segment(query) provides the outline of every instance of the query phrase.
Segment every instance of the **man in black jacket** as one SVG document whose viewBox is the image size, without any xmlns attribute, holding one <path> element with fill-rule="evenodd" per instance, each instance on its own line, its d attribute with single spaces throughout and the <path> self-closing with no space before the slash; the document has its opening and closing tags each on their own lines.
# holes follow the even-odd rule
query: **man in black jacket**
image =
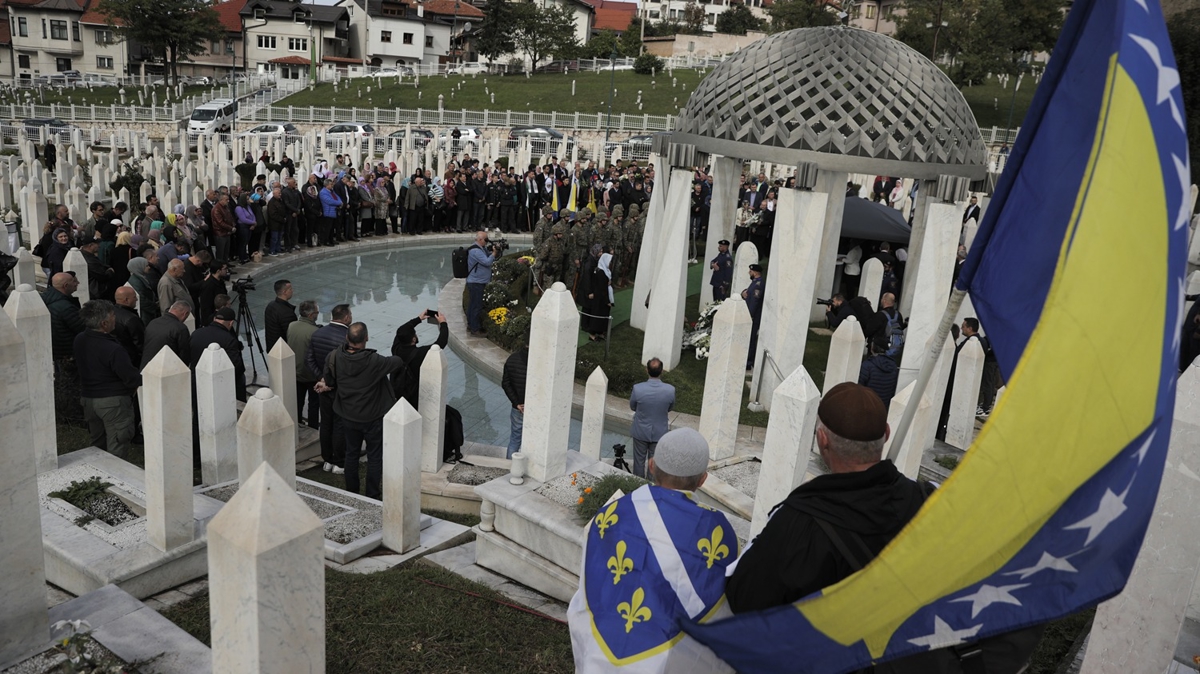
<svg viewBox="0 0 1200 674">
<path fill-rule="evenodd" d="M 301 195 L 295 177 L 288 177 L 286 186 L 281 191 L 282 202 L 288 211 L 287 221 L 284 231 L 284 252 L 299 250 L 299 242 L 302 238 L 301 228 L 302 202 Z"/>
<path fill-rule="evenodd" d="M 119 458 L 128 459 L 135 432 L 135 423 L 133 395 L 141 384 L 141 376 L 121 344 L 110 334 L 116 325 L 115 306 L 106 300 L 93 300 L 83 305 L 79 312 L 87 329 L 74 339 L 74 352 L 80 378 L 82 404 L 91 435 L 91 444 L 108 451 Z"/>
<path fill-rule="evenodd" d="M 315 386 L 317 392 L 334 394 L 334 411 L 342 420 L 345 439 L 345 475 L 346 491 L 359 494 L 359 453 L 365 442 L 367 459 L 366 496 L 373 499 L 382 499 L 382 419 L 396 402 L 388 378 L 404 367 L 403 359 L 393 356 L 382 356 L 372 349 L 367 349 L 368 333 L 367 326 L 362 322 L 351 324 L 346 335 L 346 342 L 327 359 L 322 378 Z"/>
<path fill-rule="evenodd" d="M 314 331 L 306 357 L 306 362 L 314 377 L 320 377 L 323 373 L 328 356 L 344 344 L 349 324 L 353 321 L 349 304 L 339 304 L 334 307 L 331 313 L 331 322 Z M 320 393 L 319 416 L 321 420 L 319 435 L 324 471 L 342 475 L 345 455 L 345 441 L 341 420 L 334 412 L 334 395 L 330 392 Z"/>
<path fill-rule="evenodd" d="M 393 391 L 396 397 L 406 399 L 414 409 L 418 409 L 420 374 L 421 365 L 433 344 L 418 347 L 418 338 L 415 330 L 416 326 L 431 317 L 428 311 L 423 311 L 420 315 L 397 328 L 391 351 L 392 355 L 401 359 L 405 365 L 392 379 Z M 435 315 L 439 330 L 439 336 L 434 343 L 443 350 L 447 347 L 449 331 L 445 316 L 439 312 Z"/>
<path fill-rule="evenodd" d="M 178 301 L 169 307 L 165 314 L 151 321 L 145 328 L 142 362 L 139 367 L 143 368 L 164 348 L 170 348 L 184 363 L 191 361 L 190 333 L 184 322 L 190 314 L 190 307 L 186 302 Z"/>
<path fill-rule="evenodd" d="M 725 588 L 731 609 L 736 613 L 760 610 L 790 603 L 841 580 L 855 571 L 853 560 L 844 559 L 828 531 L 834 531 L 849 542 L 846 547 L 856 551 L 865 546 L 875 557 L 918 511 L 926 496 L 920 485 L 901 474 L 890 460 L 880 460 L 884 444 L 890 434 L 886 409 L 876 394 L 865 387 L 847 382 L 836 386 L 823 397 L 818 409 L 816 436 L 819 454 L 831 471 L 796 488 L 772 513 L 769 521 L 740 559 Z"/>
<path fill-rule="evenodd" d="M 288 326 L 297 319 L 295 306 L 288 301 L 293 296 L 293 288 L 290 281 L 281 279 L 275 282 L 274 287 L 276 298 L 265 307 L 264 316 L 266 343 L 266 350 L 270 351 L 278 340 L 286 338 Z"/>
<path fill-rule="evenodd" d="M 525 407 L 524 403 L 528 362 L 528 346 L 522 346 L 511 354 L 506 361 L 503 368 L 502 381 L 502 388 L 509 400 L 512 408 L 510 415 L 510 438 L 507 450 L 507 458 L 511 459 L 514 453 L 519 452 L 523 434 L 523 419 Z"/>
<path fill-rule="evenodd" d="M 126 350 L 130 357 L 131 363 L 141 363 L 145 326 L 136 310 L 137 292 L 131 287 L 126 285 L 116 289 L 115 294 L 116 305 L 115 312 L 115 327 L 111 334 Z"/>
<path fill-rule="evenodd" d="M 189 366 L 194 371 L 209 344 L 216 344 L 223 349 L 234 367 L 235 375 L 235 396 L 238 401 L 247 402 L 244 361 L 242 355 L 243 345 L 236 335 L 234 311 L 228 306 L 216 311 L 210 324 L 197 330 L 191 335 L 190 344 Z"/>
</svg>

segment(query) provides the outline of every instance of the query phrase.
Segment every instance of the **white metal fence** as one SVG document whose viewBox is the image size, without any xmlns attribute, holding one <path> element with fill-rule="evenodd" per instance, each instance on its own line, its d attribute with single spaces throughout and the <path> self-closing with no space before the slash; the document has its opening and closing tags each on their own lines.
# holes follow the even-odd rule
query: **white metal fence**
<svg viewBox="0 0 1200 674">
<path fill-rule="evenodd" d="M 383 126 L 403 126 L 407 124 L 422 126 L 510 127 L 517 125 L 549 126 L 556 129 L 601 130 L 609 127 L 608 115 L 596 113 L 573 113 L 500 110 L 402 109 L 372 109 L 306 106 L 273 106 L 261 108 L 244 118 L 248 121 L 325 124 L 342 123 L 362 123 Z M 675 117 L 670 115 L 641 115 L 614 113 L 611 118 L 611 129 L 622 131 L 645 132 L 667 131 L 673 128 Z"/>
</svg>

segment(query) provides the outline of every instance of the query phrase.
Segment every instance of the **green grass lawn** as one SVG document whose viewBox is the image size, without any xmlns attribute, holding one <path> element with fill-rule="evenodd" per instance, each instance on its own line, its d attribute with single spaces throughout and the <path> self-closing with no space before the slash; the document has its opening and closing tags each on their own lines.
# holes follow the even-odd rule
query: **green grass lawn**
<svg viewBox="0 0 1200 674">
<path fill-rule="evenodd" d="M 978 84 L 960 89 L 976 118 L 977 124 L 981 129 L 993 127 L 1007 128 L 1009 120 L 1010 104 L 1012 104 L 1012 129 L 1020 127 L 1031 102 L 1037 83 L 1033 77 L 1026 77 L 1015 95 L 1013 90 L 1015 79 L 1010 81 L 1007 89 L 1001 87 L 998 81 L 994 78 L 983 84 Z"/>
<path fill-rule="evenodd" d="M 508 605 L 513 602 L 487 587 L 421 561 L 378 573 L 362 575 L 326 569 L 325 585 L 326 611 L 326 671 L 331 673 L 396 672 L 492 672 L 525 671 L 550 674 L 574 671 L 567 625 Z M 172 606 L 162 614 L 206 645 L 211 645 L 208 594 Z"/>
<path fill-rule="evenodd" d="M 445 108 L 450 109 L 601 113 L 607 112 L 611 73 L 572 72 L 568 74 L 544 74 L 531 77 L 487 75 L 422 77 L 419 88 L 414 88 L 411 78 L 399 86 L 394 78 L 361 78 L 343 80 L 336 94 L 332 84 L 320 84 L 313 91 L 304 90 L 277 102 L 276 106 L 388 107 L 437 109 L 438 95 L 443 95 Z M 661 115 L 677 114 L 701 79 L 700 70 L 674 70 L 677 87 L 672 87 L 671 77 L 664 72 L 654 76 L 637 74 L 631 71 L 616 71 L 615 76 L 616 96 L 613 101 L 613 113 Z M 637 94 L 641 89 L 643 109 L 637 110 Z M 490 93 L 495 93 L 495 103 L 490 100 Z M 574 97 L 572 91 L 572 80 L 576 83 Z"/>
<path fill-rule="evenodd" d="M 19 90 L 14 93 L 6 92 L 0 95 L 0 104 L 26 103 L 25 92 L 31 93 L 30 101 L 36 104 L 51 105 L 86 105 L 109 106 L 115 104 L 120 105 L 119 87 L 112 86 L 89 88 L 84 87 L 64 88 L 60 94 L 57 88 L 47 87 Z M 160 106 L 168 101 L 166 87 L 161 86 L 155 87 L 147 87 L 144 97 L 146 107 L 151 104 L 151 92 L 157 92 L 157 101 Z M 139 102 L 137 92 L 141 87 L 126 86 L 126 105 L 137 106 Z M 184 86 L 184 98 L 201 94 L 212 89 L 212 86 Z M 175 101 L 173 94 L 169 101 Z"/>
</svg>

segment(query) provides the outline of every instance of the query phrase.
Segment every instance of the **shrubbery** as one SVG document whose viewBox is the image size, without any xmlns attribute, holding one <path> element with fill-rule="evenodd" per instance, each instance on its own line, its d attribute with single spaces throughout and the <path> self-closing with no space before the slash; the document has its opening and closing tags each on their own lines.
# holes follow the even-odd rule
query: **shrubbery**
<svg viewBox="0 0 1200 674">
<path fill-rule="evenodd" d="M 650 75 L 663 71 L 665 67 L 664 60 L 655 55 L 648 52 L 636 57 L 634 64 L 634 71 L 639 74 Z"/>
</svg>

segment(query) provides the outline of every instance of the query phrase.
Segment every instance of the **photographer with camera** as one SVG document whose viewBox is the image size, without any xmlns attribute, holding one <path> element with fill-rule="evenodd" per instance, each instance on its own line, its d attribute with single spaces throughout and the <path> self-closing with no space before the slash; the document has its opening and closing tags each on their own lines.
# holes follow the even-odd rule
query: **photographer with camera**
<svg viewBox="0 0 1200 674">
<path fill-rule="evenodd" d="M 851 307 L 847 304 L 843 295 L 839 294 L 835 294 L 829 300 L 818 299 L 817 304 L 826 306 L 826 318 L 828 326 L 830 330 L 836 330 L 837 328 L 846 317 L 853 315 Z"/>
<path fill-rule="evenodd" d="M 420 315 L 397 328 L 390 354 L 403 359 L 405 367 L 392 376 L 392 387 L 397 399 L 404 398 L 417 410 L 419 398 L 420 369 L 427 353 L 434 344 L 418 346 L 418 339 L 415 327 L 425 320 L 438 326 L 439 336 L 434 343 L 443 350 L 448 346 L 449 331 L 445 316 L 441 313 L 434 310 L 425 310 Z"/>
<path fill-rule="evenodd" d="M 484 288 L 491 278 L 491 269 L 494 261 L 500 257 L 502 250 L 501 245 L 489 243 L 486 231 L 481 230 L 476 232 L 474 244 L 468 248 L 468 260 L 469 270 L 466 282 L 469 295 L 469 304 L 467 313 L 468 329 L 469 334 L 476 335 L 484 335 L 481 323 L 481 315 L 483 311 L 483 294 Z"/>
</svg>

